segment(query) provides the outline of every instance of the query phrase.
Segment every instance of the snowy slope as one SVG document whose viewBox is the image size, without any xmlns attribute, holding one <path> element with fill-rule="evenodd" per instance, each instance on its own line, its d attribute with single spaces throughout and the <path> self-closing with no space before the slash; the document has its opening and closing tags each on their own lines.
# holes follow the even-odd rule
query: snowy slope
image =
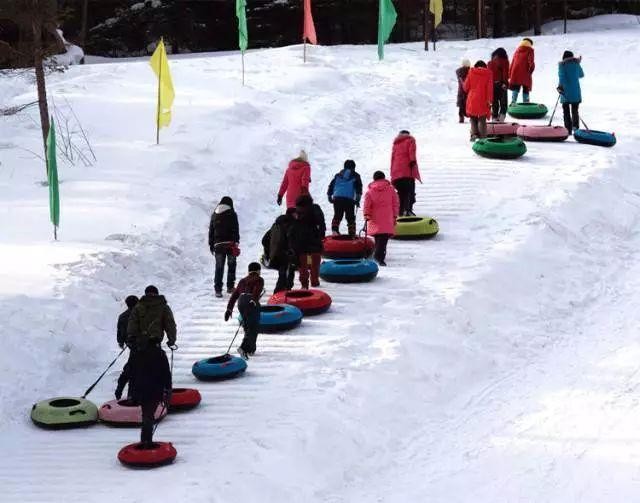
<svg viewBox="0 0 640 503">
<path fill-rule="evenodd" d="M 61 167 L 62 226 L 60 243 L 51 242 L 42 164 L 24 149 L 38 152 L 38 133 L 31 118 L 22 115 L 0 122 L 0 314 L 5 323 L 5 349 L 0 357 L 1 485 L 6 501 L 76 501 L 150 501 L 159 496 L 189 501 L 597 501 L 637 499 L 637 436 L 633 427 L 638 422 L 634 293 L 637 274 L 640 136 L 635 130 L 640 112 L 629 105 L 635 98 L 640 32 L 626 17 L 616 30 L 606 18 L 608 31 L 536 38 L 534 98 L 553 106 L 556 63 L 565 48 L 584 55 L 583 116 L 592 127 L 619 132 L 619 143 L 612 151 L 575 144 L 535 145 L 520 162 L 489 161 L 472 155 L 466 127 L 456 124 L 454 71 L 462 57 L 487 58 L 496 41 L 447 42 L 425 55 L 417 44 L 388 46 L 386 62 L 378 64 L 372 47 L 311 48 L 311 61 L 303 66 L 300 46 L 247 54 L 247 88 L 240 87 L 237 56 L 183 58 L 171 63 L 177 94 L 172 127 L 162 133 L 162 145 L 153 145 L 153 78 L 145 61 L 78 67 L 50 80 L 57 104 L 69 99 L 89 133 L 99 161 L 92 167 Z M 305 147 L 312 163 L 312 192 L 332 216 L 323 196 L 330 178 L 346 158 L 354 158 L 365 180 L 377 169 L 387 169 L 391 140 L 399 128 L 409 128 L 417 138 L 424 185 L 419 187 L 419 210 L 439 219 L 443 233 L 431 243 L 391 243 L 388 267 L 372 285 L 324 286 L 334 299 L 333 311 L 288 334 L 262 336 L 246 377 L 225 384 L 197 384 L 205 399 L 202 407 L 188 415 L 170 416 L 160 425 L 157 438 L 172 440 L 180 452 L 176 465 L 153 472 L 128 472 L 116 463 L 117 448 L 137 437 L 137 431 L 104 428 L 50 433 L 31 427 L 27 412 L 34 400 L 60 394 L 80 395 L 115 354 L 114 325 L 123 297 L 153 282 L 170 298 L 180 329 L 175 384 L 192 385 L 191 362 L 226 350 L 235 327 L 221 322 L 225 304 L 211 298 L 211 262 L 205 242 L 209 213 L 221 195 L 232 195 L 239 212 L 242 235 L 241 271 L 258 253 L 259 238 L 278 213 L 274 195 L 286 161 Z M 0 97 L 11 105 L 33 100 L 25 76 L 0 80 Z M 110 398 L 117 372 L 111 372 L 90 397 L 97 403 Z M 518 39 L 500 41 L 511 53 Z M 266 273 L 269 288 L 276 278 Z"/>
</svg>

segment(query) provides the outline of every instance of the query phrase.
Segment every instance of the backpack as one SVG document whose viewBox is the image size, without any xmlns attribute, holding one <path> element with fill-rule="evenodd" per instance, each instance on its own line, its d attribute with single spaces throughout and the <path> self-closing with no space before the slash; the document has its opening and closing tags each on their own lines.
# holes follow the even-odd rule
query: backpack
<svg viewBox="0 0 640 503">
<path fill-rule="evenodd" d="M 344 170 L 335 176 L 334 183 L 333 197 L 344 198 L 354 200 L 355 198 L 355 175 L 349 170 Z"/>
</svg>

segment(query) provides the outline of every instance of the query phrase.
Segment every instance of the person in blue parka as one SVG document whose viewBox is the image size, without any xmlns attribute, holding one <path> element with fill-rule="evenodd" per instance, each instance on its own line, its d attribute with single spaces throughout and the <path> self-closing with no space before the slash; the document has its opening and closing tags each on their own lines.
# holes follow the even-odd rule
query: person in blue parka
<svg viewBox="0 0 640 503">
<path fill-rule="evenodd" d="M 584 73 L 581 66 L 581 57 L 575 58 L 573 52 L 566 50 L 563 55 L 562 60 L 559 64 L 559 68 L 558 73 L 559 77 L 558 92 L 560 93 L 563 110 L 564 120 L 564 124 L 570 135 L 576 129 L 580 128 L 579 110 L 579 105 L 582 100 L 580 83 L 580 79 L 584 77 Z"/>
<path fill-rule="evenodd" d="M 327 194 L 329 202 L 333 204 L 334 208 L 334 216 L 332 222 L 332 231 L 334 235 L 338 235 L 341 221 L 346 215 L 348 234 L 350 237 L 355 238 L 356 232 L 356 226 L 355 207 L 360 205 L 360 201 L 362 194 L 362 183 L 360 175 L 355 171 L 356 167 L 356 163 L 352 160 L 345 160 L 343 169 L 339 173 L 335 175 L 328 188 Z"/>
</svg>

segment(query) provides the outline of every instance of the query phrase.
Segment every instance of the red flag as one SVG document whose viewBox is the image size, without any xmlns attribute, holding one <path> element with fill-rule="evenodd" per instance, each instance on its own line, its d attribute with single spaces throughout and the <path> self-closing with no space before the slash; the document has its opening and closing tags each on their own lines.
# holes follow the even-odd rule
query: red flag
<svg viewBox="0 0 640 503">
<path fill-rule="evenodd" d="M 311 0 L 304 0 L 304 16 L 303 37 L 303 41 L 308 40 L 312 44 L 317 44 L 317 40 L 315 28 L 311 10 Z"/>
</svg>

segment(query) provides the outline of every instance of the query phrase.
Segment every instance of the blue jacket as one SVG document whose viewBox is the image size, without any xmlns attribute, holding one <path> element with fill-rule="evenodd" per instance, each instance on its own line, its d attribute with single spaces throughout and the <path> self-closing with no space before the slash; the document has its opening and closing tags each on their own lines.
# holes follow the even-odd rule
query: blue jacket
<svg viewBox="0 0 640 503">
<path fill-rule="evenodd" d="M 563 89 L 563 94 L 561 94 L 561 103 L 579 103 L 582 101 L 580 84 L 579 79 L 584 78 L 584 73 L 578 59 L 574 58 L 566 59 L 559 63 L 558 71 L 559 79 L 559 84 Z"/>
<path fill-rule="evenodd" d="M 344 169 L 337 174 L 336 174 L 329 186 L 327 193 L 330 200 L 333 198 L 340 198 L 352 200 L 359 205 L 362 193 L 362 183 L 360 175 L 356 172 L 348 169 Z"/>
</svg>

